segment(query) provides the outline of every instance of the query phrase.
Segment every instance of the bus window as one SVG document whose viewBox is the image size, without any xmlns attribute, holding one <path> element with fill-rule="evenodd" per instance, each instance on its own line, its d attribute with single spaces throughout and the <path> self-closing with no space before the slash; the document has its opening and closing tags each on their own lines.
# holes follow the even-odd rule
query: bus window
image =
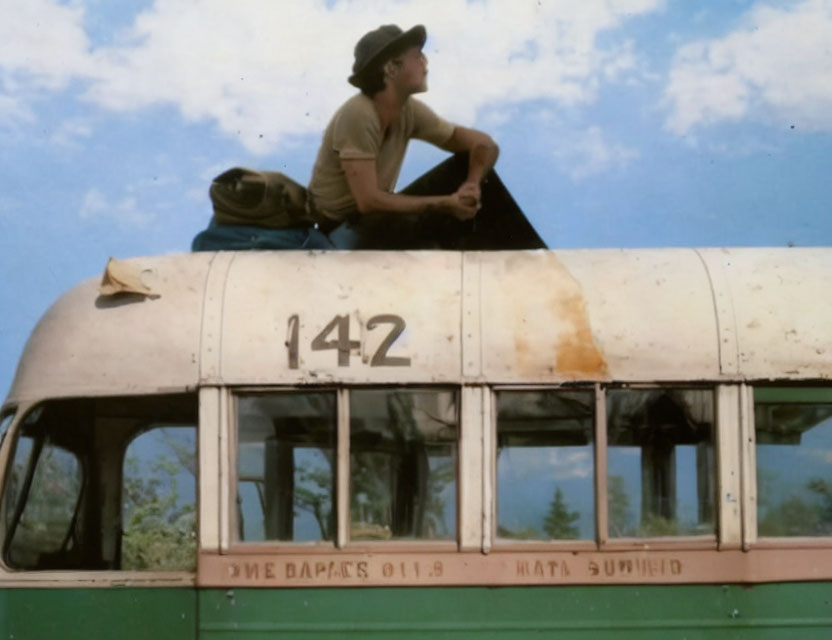
<svg viewBox="0 0 832 640">
<path fill-rule="evenodd" d="M 4 439 L 7 431 L 13 419 L 14 415 L 14 410 L 10 410 L 0 416 L 0 444 Z"/>
<path fill-rule="evenodd" d="M 458 431 L 457 395 L 454 391 L 426 389 L 373 389 L 350 391 L 350 539 L 355 540 L 418 539 L 447 540 L 456 538 L 456 466 Z"/>
<path fill-rule="evenodd" d="M 188 424 L 194 433 L 197 417 L 196 394 L 154 396 L 67 399 L 44 401 L 25 416 L 12 447 L 9 469 L 5 478 L 2 509 L 4 530 L 3 560 L 10 568 L 28 570 L 50 570 L 161 569 L 170 567 L 154 560 L 137 564 L 131 546 L 137 537 L 136 518 L 140 522 L 139 531 L 149 532 L 145 540 L 159 536 L 165 515 L 164 500 L 169 498 L 169 486 L 157 477 L 139 482 L 130 469 L 135 453 L 127 454 L 127 478 L 122 464 L 128 445 L 155 425 Z M 143 494 L 139 508 L 144 507 L 146 520 L 139 517 L 131 502 L 138 486 Z M 155 551 L 151 544 L 144 544 L 141 552 L 149 554 Z M 128 555 L 128 567 L 122 567 L 122 555 Z M 176 466 L 168 460 L 167 470 Z M 121 505 L 123 494 L 128 505 Z M 126 540 L 123 529 L 127 525 Z"/>
<path fill-rule="evenodd" d="M 709 389 L 666 388 L 662 389 L 607 389 L 608 482 L 608 524 L 610 538 L 675 536 L 715 534 L 714 392 Z"/>
<path fill-rule="evenodd" d="M 81 467 L 77 455 L 55 444 L 39 426 L 40 411 L 34 411 L 23 423 L 6 485 L 5 515 L 7 543 L 6 560 L 13 567 L 35 567 L 46 557 L 59 553 L 70 545 L 74 519 L 78 508 L 82 478 Z"/>
<path fill-rule="evenodd" d="M 237 397 L 238 414 L 237 509 L 239 540 L 244 541 L 332 541 L 335 535 L 336 396 L 333 391 L 317 392 L 279 392 L 267 394 L 242 394 Z"/>
<path fill-rule="evenodd" d="M 832 389 L 801 387 L 756 387 L 754 391 L 757 473 L 758 515 L 758 535 L 762 537 L 806 536 L 832 536 Z"/>
<path fill-rule="evenodd" d="M 125 570 L 195 570 L 196 555 L 196 426 L 183 427 L 157 427 L 143 433 L 132 441 L 126 451 L 123 470 L 122 511 L 121 568 Z"/>
<path fill-rule="evenodd" d="M 498 391 L 497 398 L 497 534 L 500 538 L 518 539 L 593 539 L 595 529 L 594 470 L 594 391 L 543 390 L 539 391 Z"/>
</svg>

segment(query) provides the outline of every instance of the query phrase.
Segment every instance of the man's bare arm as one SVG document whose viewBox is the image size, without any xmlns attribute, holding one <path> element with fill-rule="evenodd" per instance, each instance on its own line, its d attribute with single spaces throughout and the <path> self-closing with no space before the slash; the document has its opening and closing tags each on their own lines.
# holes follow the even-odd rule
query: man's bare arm
<svg viewBox="0 0 832 640">
<path fill-rule="evenodd" d="M 379 212 L 404 213 L 422 213 L 432 211 L 446 213 L 462 220 L 473 218 L 477 210 L 476 204 L 463 197 L 458 190 L 455 194 L 431 196 L 415 196 L 390 193 L 378 188 L 375 160 L 350 160 L 342 159 L 340 162 L 359 212 L 363 214 Z"/>
<path fill-rule="evenodd" d="M 457 126 L 450 138 L 441 148 L 454 153 L 469 152 L 469 166 L 466 181 L 460 189 L 465 195 L 475 191 L 478 203 L 480 191 L 479 185 L 486 174 L 495 164 L 499 154 L 499 148 L 490 136 L 478 130 Z"/>
</svg>

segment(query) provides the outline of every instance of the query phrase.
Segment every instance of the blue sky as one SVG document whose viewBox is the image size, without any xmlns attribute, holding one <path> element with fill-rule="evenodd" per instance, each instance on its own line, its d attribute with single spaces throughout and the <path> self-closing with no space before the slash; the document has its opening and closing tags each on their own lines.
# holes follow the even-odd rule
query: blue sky
<svg viewBox="0 0 832 640">
<path fill-rule="evenodd" d="M 832 0 L 585 0 L 298 1 L 238 0 L 0 0 L 0 273 L 5 274 L 0 296 L 0 393 L 8 390 L 21 349 L 36 320 L 59 294 L 80 279 L 100 274 L 108 258 L 184 251 L 211 215 L 207 192 L 211 177 L 234 165 L 281 170 L 306 183 L 324 126 L 334 109 L 354 91 L 347 83 L 355 40 L 381 23 L 426 24 L 430 90 L 423 98 L 449 120 L 489 131 L 502 147 L 497 171 L 550 247 L 756 246 L 830 244 L 832 121 Z M 403 185 L 442 158 L 442 153 L 414 144 L 399 183 Z"/>
</svg>

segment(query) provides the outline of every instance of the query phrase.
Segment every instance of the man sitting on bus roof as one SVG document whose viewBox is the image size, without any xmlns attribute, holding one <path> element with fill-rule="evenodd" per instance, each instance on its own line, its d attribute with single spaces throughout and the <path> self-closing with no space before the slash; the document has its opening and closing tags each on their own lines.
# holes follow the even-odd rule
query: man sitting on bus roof
<svg viewBox="0 0 832 640">
<path fill-rule="evenodd" d="M 388 233 L 402 233 L 401 220 L 417 218 L 419 214 L 443 214 L 462 221 L 474 218 L 480 206 L 480 183 L 496 162 L 499 148 L 487 133 L 454 125 L 438 116 L 426 105 L 411 96 L 427 90 L 427 60 L 422 51 L 426 38 L 426 29 L 419 24 L 404 33 L 397 25 L 385 25 L 364 35 L 355 46 L 353 72 L 348 81 L 362 91 L 341 106 L 325 130 L 309 187 L 309 196 L 317 220 L 336 248 L 388 248 L 377 245 L 380 225 Z M 467 173 L 455 192 L 445 195 L 409 195 L 393 193 L 408 142 L 412 138 L 422 139 L 452 153 L 466 152 L 468 157 Z"/>
</svg>

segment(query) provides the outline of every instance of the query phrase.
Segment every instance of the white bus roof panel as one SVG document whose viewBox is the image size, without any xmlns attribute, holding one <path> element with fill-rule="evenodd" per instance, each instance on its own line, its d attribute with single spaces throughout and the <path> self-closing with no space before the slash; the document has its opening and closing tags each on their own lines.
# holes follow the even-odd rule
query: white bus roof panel
<svg viewBox="0 0 832 640">
<path fill-rule="evenodd" d="M 194 254 L 186 256 L 165 256 L 127 261 L 154 293 L 152 298 L 130 293 L 103 297 L 98 290 L 101 278 L 86 280 L 60 297 L 38 322 L 24 349 L 10 393 L 10 398 L 25 399 L 121 393 L 125 394 L 164 390 L 177 390 L 195 386 L 198 379 L 202 310 L 206 279 L 213 254 Z"/>
<path fill-rule="evenodd" d="M 316 383 L 336 380 L 346 382 L 446 382 L 459 380 L 461 352 L 460 342 L 461 252 L 333 252 L 314 255 L 298 252 L 238 253 L 229 267 L 225 296 L 219 380 L 226 384 Z M 296 368 L 288 361 L 293 318 L 297 318 L 296 338 L 297 356 Z M 400 330 L 394 341 L 377 357 L 385 339 Z M 347 351 L 339 354 L 338 339 Z"/>
<path fill-rule="evenodd" d="M 332 382 L 409 384 L 454 382 L 527 383 L 610 381 L 632 382 L 765 379 L 827 379 L 832 377 L 832 249 L 730 249 L 581 250 L 482 252 L 239 252 L 201 253 L 130 259 L 119 265 L 137 274 L 154 296 L 98 294 L 99 279 L 84 282 L 59 299 L 40 321 L 27 344 L 9 397 L 13 400 L 80 395 L 149 393 L 211 385 L 315 384 Z"/>
</svg>

